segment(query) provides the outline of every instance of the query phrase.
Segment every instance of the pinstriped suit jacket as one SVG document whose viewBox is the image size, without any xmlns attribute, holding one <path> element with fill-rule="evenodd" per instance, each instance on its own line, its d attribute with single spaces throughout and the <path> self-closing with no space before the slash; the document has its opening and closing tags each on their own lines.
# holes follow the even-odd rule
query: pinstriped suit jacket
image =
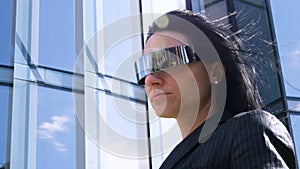
<svg viewBox="0 0 300 169">
<path fill-rule="evenodd" d="M 181 142 L 175 148 L 160 167 L 162 169 L 168 169 L 172 168 L 177 169 L 209 169 L 213 168 L 228 169 L 236 169 L 237 168 L 242 169 L 291 168 L 295 168 L 295 156 L 293 142 L 286 128 L 276 117 L 269 113 L 261 110 L 256 110 L 239 114 L 227 119 L 223 119 L 209 139 L 203 143 L 198 143 L 199 135 L 203 126 L 203 125 L 200 126 Z"/>
</svg>

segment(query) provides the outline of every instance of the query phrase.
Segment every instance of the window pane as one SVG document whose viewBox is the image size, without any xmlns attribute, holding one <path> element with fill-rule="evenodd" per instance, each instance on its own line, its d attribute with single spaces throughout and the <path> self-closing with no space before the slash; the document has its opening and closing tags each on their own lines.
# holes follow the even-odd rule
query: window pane
<svg viewBox="0 0 300 169">
<path fill-rule="evenodd" d="M 8 159 L 6 159 L 7 143 L 8 118 L 8 109 L 10 105 L 9 104 L 9 87 L 0 86 L 0 168 L 3 167 Z"/>
<path fill-rule="evenodd" d="M 120 98 L 117 96 L 112 97 L 104 92 L 91 89 L 92 90 L 85 91 L 86 96 L 85 112 L 85 116 L 80 115 L 77 117 L 85 117 L 80 120 L 81 124 L 85 123 L 85 134 L 87 141 L 86 149 L 88 156 L 85 158 L 89 161 L 86 165 L 86 168 L 108 168 L 112 169 L 125 168 L 137 169 L 142 168 L 149 169 L 149 159 L 147 125 L 146 117 L 147 117 L 144 104 L 137 103 L 123 97 Z M 92 105 L 94 101 L 96 105 Z M 117 163 L 113 162 L 117 160 Z"/>
<path fill-rule="evenodd" d="M 300 12 L 298 8 L 300 5 L 300 0 L 289 0 L 288 2 L 280 1 L 270 1 L 275 28 L 276 35 L 278 46 L 282 69 L 285 86 L 286 92 L 288 96 L 300 97 L 300 80 L 298 72 L 300 71 L 300 31 L 299 33 L 300 23 L 296 21 L 300 18 Z"/>
<path fill-rule="evenodd" d="M 274 46 L 269 44 L 274 41 L 272 36 L 271 23 L 268 16 L 267 6 L 265 1 L 237 1 L 234 3 L 236 10 L 240 12 L 237 16 L 237 24 L 238 30 L 248 29 L 239 35 L 246 39 L 253 35 L 256 37 L 246 41 L 245 45 L 252 49 L 251 51 L 261 53 L 260 57 L 250 62 L 255 66 L 255 68 L 258 73 L 258 78 L 264 79 L 262 83 L 258 82 L 258 90 L 262 97 L 263 105 L 269 104 L 271 102 L 277 99 L 281 96 L 280 84 L 278 78 L 278 72 L 276 68 L 277 57 Z"/>
<path fill-rule="evenodd" d="M 127 39 L 122 39 L 123 37 L 119 36 L 121 37 L 117 37 L 120 41 L 115 44 L 113 44 L 109 50 L 110 51 L 106 51 L 104 61 L 101 63 L 99 63 L 100 67 L 105 69 L 104 70 L 105 74 L 106 74 L 119 78 L 136 83 L 136 78 L 133 64 L 134 62 L 134 54 L 141 51 L 141 45 L 140 47 L 141 41 L 140 36 L 130 37 Z M 112 37 L 107 36 L 107 41 L 110 41 Z M 110 30 L 109 30 L 110 34 L 115 32 Z M 118 24 L 113 24 L 114 26 L 118 26 Z M 131 21 L 126 19 L 124 19 L 129 22 Z M 136 42 L 138 43 L 133 43 Z"/>
<path fill-rule="evenodd" d="M 38 93 L 38 104 L 37 129 L 37 142 L 36 165 L 36 169 L 54 169 L 52 168 L 61 169 L 75 169 L 76 159 L 75 161 L 76 151 L 76 132 L 75 121 L 76 117 L 74 112 L 73 101 L 72 93 L 40 87 L 39 86 Z"/>
<path fill-rule="evenodd" d="M 75 35 L 74 31 L 75 27 L 74 6 L 74 1 L 50 0 L 52 1 L 40 1 L 39 37 L 39 64 L 49 66 L 66 70 L 73 70 L 76 57 L 75 50 Z"/>
<path fill-rule="evenodd" d="M 143 13 L 157 13 L 162 14 L 168 12 L 172 10 L 180 9 L 184 9 L 186 8 L 185 3 L 185 1 L 181 0 L 163 0 L 165 1 L 157 0 L 144 0 L 142 1 L 143 9 Z"/>
<path fill-rule="evenodd" d="M 0 31 L 0 64 L 10 65 L 12 52 L 13 48 L 12 47 L 12 29 L 13 31 L 12 24 L 12 17 L 13 1 L 9 0 L 0 1 L 0 24 L 1 22 Z"/>
<path fill-rule="evenodd" d="M 193 2 L 193 6 L 203 6 L 205 9 L 200 12 L 204 13 L 211 20 L 219 20 L 220 18 L 224 18 L 220 21 L 225 25 L 230 24 L 233 26 L 231 28 L 233 32 L 238 32 L 239 29 L 243 31 L 237 35 L 243 38 L 248 40 L 243 44 L 247 47 L 251 49 L 251 52 L 255 52 L 262 53 L 261 58 L 253 59 L 248 62 L 253 65 L 254 65 L 255 69 L 258 74 L 258 77 L 263 78 L 265 83 L 257 83 L 260 93 L 262 97 L 262 104 L 266 105 L 277 99 L 281 96 L 280 84 L 278 80 L 278 73 L 276 67 L 277 60 L 276 59 L 276 55 L 274 51 L 274 47 L 268 43 L 273 41 L 271 33 L 270 21 L 269 21 L 267 9 L 265 1 L 215 1 L 207 0 L 204 5 L 202 0 L 199 4 L 197 0 Z M 238 12 L 235 16 L 226 18 L 229 12 Z M 254 39 L 250 37 L 254 35 Z"/>
<path fill-rule="evenodd" d="M 0 83 L 11 84 L 12 84 L 13 80 L 13 68 L 11 67 L 4 66 L 0 66 Z"/>
<path fill-rule="evenodd" d="M 300 118 L 300 112 L 298 113 L 292 113 L 289 115 L 291 127 L 292 132 L 295 146 L 296 154 L 298 161 L 298 166 L 300 163 L 300 122 L 299 124 Z"/>
<path fill-rule="evenodd" d="M 288 105 L 288 109 L 292 111 L 300 111 L 300 98 L 297 99 L 299 100 L 289 100 L 287 101 Z"/>
</svg>

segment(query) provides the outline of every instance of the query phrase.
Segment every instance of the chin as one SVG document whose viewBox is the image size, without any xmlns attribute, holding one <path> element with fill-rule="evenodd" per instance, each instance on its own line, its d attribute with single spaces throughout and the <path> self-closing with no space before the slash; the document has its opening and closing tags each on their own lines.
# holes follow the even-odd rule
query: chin
<svg viewBox="0 0 300 169">
<path fill-rule="evenodd" d="M 156 115 L 162 118 L 177 118 L 177 113 L 174 112 L 176 111 L 169 112 L 171 111 L 160 111 L 156 109 L 155 108 Z"/>
<path fill-rule="evenodd" d="M 153 108 L 154 109 L 157 116 L 163 118 L 177 118 L 179 111 L 178 112 L 179 108 L 176 105 L 165 102 L 152 102 L 151 104 Z"/>
</svg>

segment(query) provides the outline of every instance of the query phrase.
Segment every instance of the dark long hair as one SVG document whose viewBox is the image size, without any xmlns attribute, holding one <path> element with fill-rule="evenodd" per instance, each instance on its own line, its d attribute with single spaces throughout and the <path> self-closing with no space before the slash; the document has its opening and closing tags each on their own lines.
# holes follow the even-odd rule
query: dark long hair
<svg viewBox="0 0 300 169">
<path fill-rule="evenodd" d="M 253 67 L 247 63 L 246 59 L 249 55 L 248 50 L 243 49 L 243 44 L 238 37 L 228 33 L 229 31 L 208 20 L 203 16 L 187 10 L 176 10 L 167 13 L 157 18 L 149 29 L 147 40 L 156 32 L 169 31 L 175 31 L 184 34 L 189 39 L 195 39 L 195 37 L 182 21 L 187 22 L 203 32 L 213 45 L 217 52 L 221 61 L 225 68 L 225 72 L 227 91 L 225 106 L 225 111 L 234 114 L 255 109 L 261 109 L 260 103 L 261 99 L 256 86 L 254 82 L 256 74 Z M 210 61 L 210 57 L 205 57 L 206 61 Z M 159 25 L 162 22 L 166 22 L 164 26 Z M 202 44 L 194 44 L 196 48 Z M 197 43 L 197 38 L 196 40 L 192 40 L 192 42 Z"/>
</svg>

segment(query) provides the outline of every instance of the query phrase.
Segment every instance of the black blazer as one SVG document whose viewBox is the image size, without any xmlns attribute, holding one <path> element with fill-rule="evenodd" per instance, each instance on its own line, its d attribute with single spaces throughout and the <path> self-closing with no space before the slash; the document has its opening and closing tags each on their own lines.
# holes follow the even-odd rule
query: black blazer
<svg viewBox="0 0 300 169">
<path fill-rule="evenodd" d="M 206 142 L 202 143 L 198 141 L 203 124 L 200 126 L 181 142 L 174 149 L 160 167 L 162 169 L 220 169 L 233 169 L 237 168 L 242 169 L 291 168 L 296 168 L 294 146 L 290 135 L 286 128 L 276 117 L 269 113 L 261 110 L 256 110 L 243 113 L 234 116 L 220 123 L 216 129 Z"/>
</svg>

